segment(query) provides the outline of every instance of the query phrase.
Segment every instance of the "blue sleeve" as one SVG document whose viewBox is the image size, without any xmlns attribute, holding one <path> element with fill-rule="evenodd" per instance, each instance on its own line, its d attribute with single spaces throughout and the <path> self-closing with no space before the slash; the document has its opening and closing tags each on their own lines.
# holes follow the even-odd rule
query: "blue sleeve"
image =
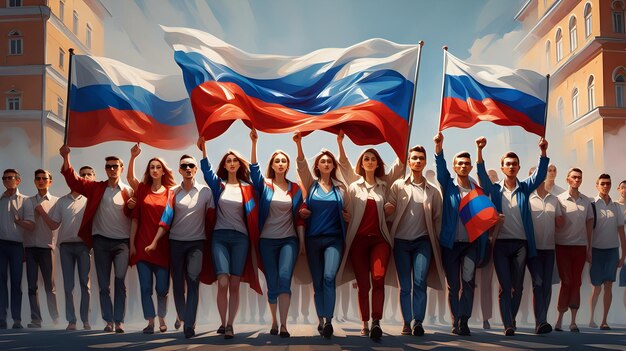
<svg viewBox="0 0 626 351">
<path fill-rule="evenodd" d="M 256 190 L 260 193 L 262 192 L 265 185 L 265 180 L 261 172 L 260 167 L 258 163 L 252 163 L 254 164 L 250 164 L 250 177 L 253 185 Z"/>
<path fill-rule="evenodd" d="M 493 188 L 493 184 L 490 179 L 486 170 L 484 162 L 480 163 L 477 163 L 477 173 L 479 180 L 480 186 L 484 189 L 485 193 L 491 195 Z"/>
<path fill-rule="evenodd" d="M 439 154 L 435 154 L 436 167 L 436 171 L 437 179 L 441 187 L 442 193 L 446 193 L 448 184 L 451 180 L 451 176 L 447 168 L 446 162 L 444 156 L 443 151 Z"/>
<path fill-rule="evenodd" d="M 547 157 L 540 157 L 538 166 L 535 170 L 532 175 L 523 181 L 523 182 L 527 184 L 529 191 L 529 193 L 533 191 L 541 185 L 545 180 L 550 159 Z"/>
<path fill-rule="evenodd" d="M 219 196 L 221 192 L 221 181 L 219 177 L 213 172 L 211 165 L 207 158 L 201 159 L 201 168 L 203 175 L 205 181 L 211 190 L 213 194 L 213 200 L 217 208 L 217 203 L 219 199 Z"/>
</svg>

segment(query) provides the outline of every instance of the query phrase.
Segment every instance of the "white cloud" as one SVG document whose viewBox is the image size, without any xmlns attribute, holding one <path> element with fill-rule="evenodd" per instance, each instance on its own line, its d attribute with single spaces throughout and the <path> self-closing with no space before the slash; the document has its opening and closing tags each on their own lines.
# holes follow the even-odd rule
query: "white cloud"
<svg viewBox="0 0 626 351">
<path fill-rule="evenodd" d="M 475 40 L 469 50 L 470 56 L 466 61 L 478 64 L 494 64 L 507 66 L 511 67 L 516 65 L 518 59 L 515 54 L 514 49 L 518 44 L 524 35 L 524 30 L 514 30 L 503 35 L 497 34 L 489 34 Z"/>
</svg>

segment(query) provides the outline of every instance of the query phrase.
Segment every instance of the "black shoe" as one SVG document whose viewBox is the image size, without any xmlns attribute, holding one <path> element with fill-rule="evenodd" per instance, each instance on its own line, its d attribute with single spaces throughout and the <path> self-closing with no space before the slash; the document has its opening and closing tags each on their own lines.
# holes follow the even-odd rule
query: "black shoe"
<svg viewBox="0 0 626 351">
<path fill-rule="evenodd" d="M 31 328 L 40 328 L 42 327 L 41 322 L 33 322 L 26 325 L 28 326 L 26 327 Z"/>
<path fill-rule="evenodd" d="M 370 338 L 374 340 L 379 340 L 382 336 L 383 332 L 379 324 L 379 323 L 374 322 L 370 331 Z"/>
<path fill-rule="evenodd" d="M 177 318 L 175 321 L 174 326 L 175 330 L 178 330 L 181 326 L 182 323 L 180 319 Z"/>
<path fill-rule="evenodd" d="M 224 339 L 233 339 L 234 337 L 234 331 L 232 325 L 227 325 L 225 328 Z"/>
<path fill-rule="evenodd" d="M 424 329 L 421 321 L 416 321 L 413 326 L 412 333 L 412 335 L 417 336 L 423 336 L 424 334 Z"/>
<path fill-rule="evenodd" d="M 270 335 L 278 335 L 279 331 L 278 332 L 278 327 L 276 326 L 272 326 L 270 330 Z"/>
<path fill-rule="evenodd" d="M 324 337 L 328 339 L 329 337 L 330 339 L 333 334 L 333 327 L 331 322 L 326 322 L 323 327 L 322 334 Z"/>
<path fill-rule="evenodd" d="M 217 330 L 217 332 L 216 330 L 217 334 L 224 334 L 225 332 L 225 328 L 222 324 Z"/>
<path fill-rule="evenodd" d="M 286 327 L 282 326 L 281 330 L 279 334 L 280 337 L 283 338 L 288 338 L 290 337 L 290 333 L 287 331 Z"/>
<path fill-rule="evenodd" d="M 545 322 L 542 322 L 536 329 L 536 334 L 546 334 L 552 332 L 552 327 L 549 323 Z"/>
<path fill-rule="evenodd" d="M 317 329 L 320 336 L 323 335 L 323 331 L 324 327 L 323 324 L 318 324 L 318 325 Z"/>
<path fill-rule="evenodd" d="M 401 332 L 401 335 L 411 335 L 412 332 L 410 324 L 405 323 Z"/>
<path fill-rule="evenodd" d="M 507 327 L 504 332 L 504 335 L 507 336 L 513 336 L 515 335 L 515 331 L 513 327 Z"/>
<path fill-rule="evenodd" d="M 483 329 L 487 330 L 491 329 L 491 328 L 490 324 L 488 320 L 484 320 L 486 321 L 483 321 Z"/>
<path fill-rule="evenodd" d="M 115 326 L 115 333 L 120 334 L 124 333 L 125 332 L 122 325 L 120 324 L 119 324 Z"/>
<path fill-rule="evenodd" d="M 360 334 L 361 336 L 365 336 L 368 337 L 370 334 L 370 329 L 366 327 L 365 327 L 361 329 Z"/>
<path fill-rule="evenodd" d="M 194 328 L 190 327 L 185 327 L 184 330 L 184 337 L 188 339 L 193 337 L 194 335 L 195 337 L 195 332 Z"/>
<path fill-rule="evenodd" d="M 457 335 L 464 336 L 470 336 L 470 330 L 468 326 L 468 319 L 466 318 L 462 318 L 459 324 L 459 334 Z"/>
<path fill-rule="evenodd" d="M 143 334 L 154 334 L 154 325 L 147 325 L 143 330 Z M 116 331 L 117 333 L 117 330 Z"/>
<path fill-rule="evenodd" d="M 18 322 L 14 322 L 12 326 L 12 329 L 23 329 L 23 327 L 21 323 L 22 322 L 16 321 Z"/>
</svg>

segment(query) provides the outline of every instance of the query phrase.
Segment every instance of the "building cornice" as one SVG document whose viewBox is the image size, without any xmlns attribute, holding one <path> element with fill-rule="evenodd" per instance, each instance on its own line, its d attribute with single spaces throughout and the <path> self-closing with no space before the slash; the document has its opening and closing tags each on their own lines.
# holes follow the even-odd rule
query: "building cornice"
<svg viewBox="0 0 626 351">
<path fill-rule="evenodd" d="M 22 121 L 26 120 L 30 121 L 37 120 L 35 121 L 41 120 L 41 110 L 0 110 L 0 121 Z"/>
<path fill-rule="evenodd" d="M 50 18 L 50 22 L 52 26 L 61 32 L 67 38 L 71 41 L 75 48 L 79 50 L 82 53 L 90 55 L 92 54 L 91 49 L 90 49 L 80 41 L 78 37 L 54 14 Z"/>
<path fill-rule="evenodd" d="M 17 66 L 0 66 L 0 76 L 11 76 L 32 75 L 41 75 L 44 71 L 44 65 L 21 65 Z"/>
<path fill-rule="evenodd" d="M 50 76 L 55 82 L 67 90 L 67 86 L 68 86 L 67 80 L 64 75 L 53 67 L 53 66 L 49 64 L 47 65 L 46 66 L 46 74 Z"/>
<path fill-rule="evenodd" d="M 23 6 L 19 7 L 14 7 L 0 8 L 0 17 L 11 16 L 24 16 L 39 15 L 46 18 L 46 19 L 50 17 L 51 10 L 48 6 Z"/>
<path fill-rule="evenodd" d="M 522 6 L 521 8 L 514 17 L 514 20 L 518 20 L 521 15 L 527 10 L 529 6 L 532 2 L 534 0 L 527 0 Z"/>
<path fill-rule="evenodd" d="M 598 120 L 611 119 L 622 120 L 626 120 L 626 108 L 621 108 L 610 106 L 600 106 L 588 112 L 584 115 L 568 124 L 566 127 L 566 131 L 569 133 L 579 130 L 585 127 Z M 619 115 L 619 111 L 623 111 L 622 116 Z"/>
<path fill-rule="evenodd" d="M 554 28 L 547 22 L 560 13 L 568 13 L 570 8 L 560 7 L 561 4 L 568 5 L 572 7 L 575 5 L 573 1 L 556 0 L 546 11 L 543 15 L 518 44 L 513 50 L 517 52 L 522 52 L 527 50 L 536 40 L 542 36 L 542 33 L 549 29 Z"/>
<path fill-rule="evenodd" d="M 108 10 L 102 3 L 100 0 L 85 0 L 85 3 L 93 10 L 96 15 L 98 15 L 101 19 L 110 18 L 112 17 L 112 15 Z"/>
</svg>

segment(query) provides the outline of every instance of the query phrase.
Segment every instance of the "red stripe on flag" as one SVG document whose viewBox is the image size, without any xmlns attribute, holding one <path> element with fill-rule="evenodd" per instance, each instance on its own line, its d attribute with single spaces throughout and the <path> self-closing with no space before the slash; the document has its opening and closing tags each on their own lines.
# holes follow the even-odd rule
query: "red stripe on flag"
<svg viewBox="0 0 626 351">
<path fill-rule="evenodd" d="M 323 130 L 337 134 L 341 128 L 356 145 L 368 145 L 386 142 L 391 146 L 395 153 L 404 159 L 404 155 L 408 134 L 408 122 L 383 104 L 372 100 L 356 105 L 337 109 L 321 115 L 308 115 L 278 104 L 268 103 L 259 99 L 248 96 L 240 87 L 233 83 L 229 83 L 210 81 L 202 84 L 194 89 L 191 93 L 191 101 L 199 133 L 207 139 L 215 138 L 225 132 L 234 121 L 240 119 L 248 126 L 252 125 L 258 130 L 269 133 L 284 133 L 299 130 L 304 134 L 317 130 Z"/>
<path fill-rule="evenodd" d="M 471 242 L 475 241 L 478 237 L 491 228 L 498 222 L 498 214 L 495 208 L 491 207 L 488 207 L 478 213 L 468 221 L 465 225 L 466 230 L 468 234 L 469 241 Z"/>
</svg>

